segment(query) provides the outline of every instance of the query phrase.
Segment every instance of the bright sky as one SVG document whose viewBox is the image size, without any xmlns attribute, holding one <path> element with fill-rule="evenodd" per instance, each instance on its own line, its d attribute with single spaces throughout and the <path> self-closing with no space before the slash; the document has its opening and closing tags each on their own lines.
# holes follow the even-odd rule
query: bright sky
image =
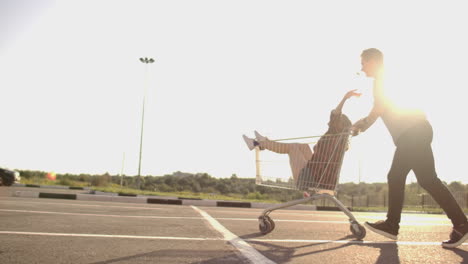
<svg viewBox="0 0 468 264">
<path fill-rule="evenodd" d="M 401 104 L 424 108 L 435 129 L 433 146 L 438 174 L 442 180 L 467 182 L 465 150 L 468 144 L 463 135 L 467 128 L 465 102 L 467 80 L 468 42 L 465 32 L 468 22 L 463 1 L 338 1 L 216 0 L 148 1 L 84 0 L 78 1 L 22 0 L 0 0 L 0 114 L 2 125 L 0 141 L 0 167 L 74 173 L 104 173 L 119 174 L 123 166 L 125 175 L 137 175 L 138 165 L 142 102 L 145 84 L 145 66 L 137 59 L 152 56 L 156 61 L 149 66 L 143 146 L 142 175 L 161 175 L 179 171 L 194 173 L 205 172 L 216 177 L 228 177 L 234 173 L 241 177 L 255 177 L 255 154 L 247 149 L 241 136 L 257 130 L 271 138 L 317 135 L 325 132 L 330 110 L 336 106 L 347 90 L 360 87 L 365 95 L 347 102 L 344 111 L 354 121 L 365 116 L 371 108 L 372 99 L 369 80 L 355 75 L 360 68 L 360 54 L 363 49 L 377 47 L 384 52 L 390 80 L 386 88 Z M 355 138 L 344 162 L 341 181 L 385 182 L 394 149 L 391 138 L 379 119 L 368 131 Z"/>
</svg>

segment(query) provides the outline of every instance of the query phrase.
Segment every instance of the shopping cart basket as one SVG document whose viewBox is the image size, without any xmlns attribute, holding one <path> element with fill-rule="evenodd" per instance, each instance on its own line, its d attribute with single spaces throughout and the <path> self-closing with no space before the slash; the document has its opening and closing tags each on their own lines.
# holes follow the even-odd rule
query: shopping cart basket
<svg viewBox="0 0 468 264">
<path fill-rule="evenodd" d="M 339 134 L 274 140 L 267 143 L 262 143 L 263 147 L 258 146 L 255 148 L 256 156 L 256 184 L 266 186 L 304 191 L 311 195 L 305 198 L 291 201 L 265 209 L 259 217 L 259 229 L 262 234 L 268 234 L 275 228 L 275 224 L 269 215 L 272 211 L 320 199 L 326 199 L 331 201 L 344 213 L 349 217 L 350 225 L 350 230 L 357 239 L 363 239 L 366 234 L 366 230 L 356 219 L 353 215 L 335 196 L 344 154 L 349 147 L 350 140 L 352 135 L 348 132 Z M 304 153 L 308 154 L 308 159 L 301 161 L 304 157 Z M 283 143 L 292 141 L 296 141 L 293 143 Z M 299 171 L 298 164 L 302 166 Z M 278 151 L 278 147 L 281 147 L 281 151 Z M 285 165 L 289 161 L 290 166 Z"/>
</svg>

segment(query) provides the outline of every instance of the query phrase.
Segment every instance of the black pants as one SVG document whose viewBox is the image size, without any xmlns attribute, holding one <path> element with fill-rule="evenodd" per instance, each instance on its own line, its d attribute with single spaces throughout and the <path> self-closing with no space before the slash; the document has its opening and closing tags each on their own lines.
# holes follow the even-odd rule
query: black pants
<svg viewBox="0 0 468 264">
<path fill-rule="evenodd" d="M 387 222 L 399 229 L 399 226 L 404 199 L 404 192 L 407 175 L 412 169 L 420 186 L 426 190 L 442 208 L 455 226 L 466 223 L 467 219 L 465 215 L 449 190 L 439 179 L 436 174 L 433 154 L 431 146 L 433 135 L 432 127 L 428 122 L 424 122 L 410 129 L 401 136 L 398 140 L 391 168 L 388 174 L 389 200 L 389 207 L 387 215 Z"/>
</svg>

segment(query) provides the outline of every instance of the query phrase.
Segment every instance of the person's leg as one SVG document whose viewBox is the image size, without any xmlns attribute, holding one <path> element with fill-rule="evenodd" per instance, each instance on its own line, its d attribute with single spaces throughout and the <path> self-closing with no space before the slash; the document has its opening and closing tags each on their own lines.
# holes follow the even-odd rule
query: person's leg
<svg viewBox="0 0 468 264">
<path fill-rule="evenodd" d="M 412 137 L 413 139 L 410 144 L 411 148 L 409 152 L 411 156 L 410 162 L 419 184 L 430 194 L 446 213 L 449 219 L 451 219 L 453 226 L 453 230 L 450 236 L 450 239 L 442 243 L 443 246 L 449 248 L 453 248 L 458 246 L 468 239 L 468 224 L 466 216 L 447 187 L 441 182 L 436 173 L 434 158 L 431 146 L 432 138 L 433 135 L 431 126 L 428 124 L 412 131 Z"/>
<path fill-rule="evenodd" d="M 426 190 L 440 206 L 444 210 L 448 217 L 452 222 L 455 227 L 466 223 L 467 219 L 465 215 L 454 197 L 445 184 L 442 183 L 438 177 L 435 170 L 435 164 L 432 149 L 430 145 L 428 145 L 417 150 L 415 154 L 414 167 L 413 169 L 417 179 L 422 188 Z"/>
<path fill-rule="evenodd" d="M 288 145 L 289 149 L 289 152 L 287 153 L 289 157 L 289 161 L 293 177 L 296 182 L 297 182 L 300 174 L 302 170 L 306 167 L 308 162 L 311 158 L 312 156 L 312 152 L 308 144 L 292 143 Z"/>
<path fill-rule="evenodd" d="M 262 150 L 266 149 L 280 154 L 288 154 L 293 151 L 293 150 L 295 143 L 284 143 L 270 140 L 266 138 L 262 140 L 261 140 L 250 138 L 243 134 L 243 138 L 247 145 L 250 150 L 252 150 L 257 146 Z"/>
<path fill-rule="evenodd" d="M 287 143 L 279 142 L 266 139 L 268 140 L 258 141 L 257 141 L 260 147 L 277 153 L 284 154 L 288 154 L 296 147 L 297 143 Z"/>
<path fill-rule="evenodd" d="M 408 136 L 412 139 L 408 142 L 409 151 L 408 152 L 410 158 L 409 161 L 411 168 L 414 172 L 419 184 L 430 194 L 446 213 L 451 220 L 454 226 L 458 226 L 467 222 L 467 218 L 456 201 L 452 194 L 444 184 L 440 180 L 437 175 L 435 168 L 435 163 L 431 145 L 433 137 L 432 127 L 428 123 L 417 127 L 410 132 Z"/>
<path fill-rule="evenodd" d="M 284 143 L 268 140 L 258 141 L 259 147 L 265 149 L 281 154 L 288 154 L 289 158 L 289 161 L 293 177 L 297 181 L 299 175 L 302 169 L 306 166 L 307 162 L 311 159 L 312 155 L 312 151 L 308 144 L 298 143 Z"/>
<path fill-rule="evenodd" d="M 430 145 L 420 149 L 418 154 L 416 157 L 414 171 L 420 185 L 427 191 L 446 213 L 448 217 L 452 222 L 453 226 L 453 230 L 450 236 L 450 239 L 442 243 L 443 246 L 449 248 L 453 248 L 458 246 L 468 239 L 468 225 L 466 216 L 449 190 L 440 180 L 437 176 L 435 169 L 433 154 Z"/>
<path fill-rule="evenodd" d="M 397 239 L 401 214 L 403 206 L 405 185 L 407 174 L 409 173 L 410 169 L 406 161 L 408 158 L 403 144 L 402 147 L 397 147 L 388 176 L 388 186 L 389 208 L 387 214 L 387 220 L 373 223 L 365 222 L 365 226 L 370 230 L 391 239 Z"/>
<path fill-rule="evenodd" d="M 411 169 L 408 163 L 408 152 L 406 148 L 402 147 L 397 147 L 394 156 L 390 170 L 387 176 L 388 184 L 388 205 L 387 218 L 386 222 L 391 226 L 397 230 L 399 229 L 399 224 L 401 219 L 401 215 L 404 201 L 404 195 L 407 175 Z"/>
</svg>

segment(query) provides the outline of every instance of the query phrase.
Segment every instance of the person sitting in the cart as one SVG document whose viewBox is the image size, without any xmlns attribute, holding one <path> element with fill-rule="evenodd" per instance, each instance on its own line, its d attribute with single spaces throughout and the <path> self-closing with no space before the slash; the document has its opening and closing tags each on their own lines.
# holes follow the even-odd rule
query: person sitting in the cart
<svg viewBox="0 0 468 264">
<path fill-rule="evenodd" d="M 352 123 L 346 115 L 342 113 L 342 109 L 346 100 L 354 96 L 362 95 L 354 90 L 347 92 L 336 108 L 331 111 L 327 132 L 317 141 L 312 151 L 308 143 L 284 143 L 271 140 L 255 131 L 255 139 L 242 135 L 249 149 L 252 150 L 257 146 L 262 150 L 266 149 L 281 154 L 288 154 L 291 169 L 294 180 L 298 189 L 303 190 L 316 189 L 321 189 L 334 191 L 338 178 L 339 171 L 344 153 L 347 149 L 348 143 L 349 130 L 352 125 Z"/>
</svg>

